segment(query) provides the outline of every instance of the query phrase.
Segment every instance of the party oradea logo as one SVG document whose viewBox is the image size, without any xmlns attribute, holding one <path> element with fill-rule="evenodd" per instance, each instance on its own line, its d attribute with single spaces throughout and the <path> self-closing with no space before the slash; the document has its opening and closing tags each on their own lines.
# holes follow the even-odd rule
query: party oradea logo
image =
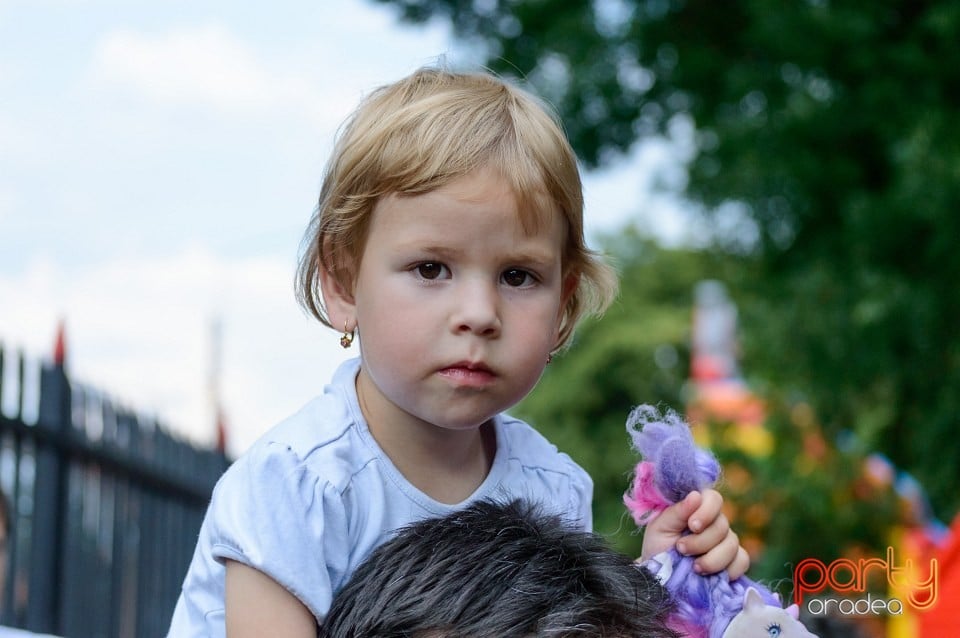
<svg viewBox="0 0 960 638">
<path fill-rule="evenodd" d="M 839 558 L 827 564 L 816 558 L 803 559 L 794 569 L 794 603 L 814 616 L 836 615 L 849 616 L 882 615 L 902 615 L 906 609 L 927 610 L 937 603 L 939 592 L 939 567 L 936 559 L 931 559 L 928 565 L 922 566 L 907 558 L 898 564 L 894 547 L 888 547 L 885 558 L 862 558 L 855 560 Z M 886 589 L 881 595 L 876 593 L 878 589 Z"/>
</svg>

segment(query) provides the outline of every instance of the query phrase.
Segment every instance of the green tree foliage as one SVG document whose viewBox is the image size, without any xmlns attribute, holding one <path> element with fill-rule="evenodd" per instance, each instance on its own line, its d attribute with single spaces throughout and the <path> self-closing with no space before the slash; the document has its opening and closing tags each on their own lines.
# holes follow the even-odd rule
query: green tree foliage
<svg viewBox="0 0 960 638">
<path fill-rule="evenodd" d="M 451 22 L 457 34 L 483 46 L 487 66 L 506 75 L 521 75 L 559 109 L 577 153 L 588 166 L 600 165 L 644 137 L 665 132 L 678 117 L 694 121 L 699 152 L 690 165 L 689 196 L 702 203 L 708 219 L 739 214 L 756 231 L 749 246 L 754 267 L 737 282 L 748 367 L 778 387 L 801 391 L 815 407 L 829 438 L 854 430 L 865 447 L 885 451 L 899 467 L 913 472 L 930 493 L 939 516 L 950 517 L 960 504 L 957 476 L 960 465 L 960 294 L 956 289 L 960 271 L 960 57 L 960 4 L 951 1 L 883 0 L 813 0 L 718 2 L 711 0 L 379 0 L 396 6 L 406 19 L 421 22 L 437 15 Z M 742 251 L 743 237 L 727 238 Z"/>
</svg>

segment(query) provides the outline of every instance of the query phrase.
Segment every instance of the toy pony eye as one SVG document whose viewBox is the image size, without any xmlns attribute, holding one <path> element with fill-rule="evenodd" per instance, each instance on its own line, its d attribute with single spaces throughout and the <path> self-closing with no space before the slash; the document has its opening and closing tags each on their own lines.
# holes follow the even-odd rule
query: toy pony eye
<svg viewBox="0 0 960 638">
<path fill-rule="evenodd" d="M 767 633 L 770 638 L 778 638 L 781 634 L 781 628 L 780 624 L 776 623 L 771 623 L 766 629 Z"/>
</svg>

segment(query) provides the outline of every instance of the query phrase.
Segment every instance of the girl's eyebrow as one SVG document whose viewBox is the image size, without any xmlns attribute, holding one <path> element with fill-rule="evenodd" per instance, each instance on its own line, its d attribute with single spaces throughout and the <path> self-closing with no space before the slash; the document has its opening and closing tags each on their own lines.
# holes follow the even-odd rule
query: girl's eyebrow
<svg viewBox="0 0 960 638">
<path fill-rule="evenodd" d="M 525 253 L 507 256 L 504 262 L 527 266 L 531 266 L 538 269 L 546 269 L 550 267 L 558 261 L 558 254 L 551 255 L 540 251 L 533 251 Z"/>
<path fill-rule="evenodd" d="M 448 259 L 456 257 L 460 255 L 462 251 L 447 246 L 422 244 L 415 242 L 411 242 L 408 244 L 403 244 L 399 246 L 400 250 L 435 255 L 443 259 Z"/>
<path fill-rule="evenodd" d="M 554 264 L 558 254 L 533 248 L 528 251 L 512 253 L 501 257 L 501 261 L 507 264 L 529 265 L 542 268 L 546 268 Z M 429 255 L 436 256 L 440 259 L 454 259 L 463 255 L 463 251 L 448 246 L 436 245 L 421 245 L 412 243 L 405 246 L 400 246 L 401 250 L 408 250 Z"/>
</svg>

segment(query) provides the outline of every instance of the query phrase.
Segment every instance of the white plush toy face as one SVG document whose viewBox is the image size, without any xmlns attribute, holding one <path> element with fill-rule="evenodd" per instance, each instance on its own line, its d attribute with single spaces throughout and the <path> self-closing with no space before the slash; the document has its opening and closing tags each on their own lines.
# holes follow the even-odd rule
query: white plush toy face
<svg viewBox="0 0 960 638">
<path fill-rule="evenodd" d="M 743 610 L 730 622 L 723 634 L 723 638 L 816 638 L 816 636 L 808 631 L 798 619 L 796 606 L 784 609 L 766 604 L 758 592 L 750 587 L 745 595 Z"/>
</svg>

